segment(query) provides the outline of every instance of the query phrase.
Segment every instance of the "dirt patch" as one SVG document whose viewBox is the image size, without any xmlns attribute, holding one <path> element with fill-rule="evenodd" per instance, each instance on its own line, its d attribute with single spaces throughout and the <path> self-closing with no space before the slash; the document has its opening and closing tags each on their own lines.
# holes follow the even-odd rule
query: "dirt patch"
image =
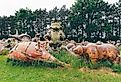
<svg viewBox="0 0 121 82">
<path fill-rule="evenodd" d="M 121 74 L 119 74 L 115 72 L 112 72 L 114 71 L 110 68 L 106 67 L 102 67 L 98 69 L 91 69 L 87 67 L 83 67 L 79 69 L 81 72 L 86 73 L 93 73 L 91 72 L 98 74 L 107 74 L 105 75 L 109 74 L 107 75 L 120 76 L 121 78 Z"/>
</svg>

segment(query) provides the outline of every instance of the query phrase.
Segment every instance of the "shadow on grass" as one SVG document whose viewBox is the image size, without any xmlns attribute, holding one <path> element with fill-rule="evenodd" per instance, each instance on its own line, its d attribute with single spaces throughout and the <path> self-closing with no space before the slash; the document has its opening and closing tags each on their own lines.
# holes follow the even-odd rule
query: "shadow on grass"
<svg viewBox="0 0 121 82">
<path fill-rule="evenodd" d="M 61 66 L 55 63 L 50 63 L 41 61 L 37 61 L 27 62 L 18 60 L 8 59 L 7 59 L 6 63 L 7 61 L 7 65 L 8 63 L 13 66 L 19 66 L 26 67 L 30 66 L 39 67 L 43 67 L 56 68 L 59 66 Z"/>
</svg>

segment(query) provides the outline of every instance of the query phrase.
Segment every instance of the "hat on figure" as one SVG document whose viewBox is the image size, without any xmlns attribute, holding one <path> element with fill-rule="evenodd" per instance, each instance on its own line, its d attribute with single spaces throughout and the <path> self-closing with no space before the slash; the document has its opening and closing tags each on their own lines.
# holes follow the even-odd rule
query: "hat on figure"
<svg viewBox="0 0 121 82">
<path fill-rule="evenodd" d="M 59 29 L 63 26 L 61 26 L 61 22 L 58 20 L 56 19 L 52 21 L 51 24 L 50 28 L 55 29 Z"/>
</svg>

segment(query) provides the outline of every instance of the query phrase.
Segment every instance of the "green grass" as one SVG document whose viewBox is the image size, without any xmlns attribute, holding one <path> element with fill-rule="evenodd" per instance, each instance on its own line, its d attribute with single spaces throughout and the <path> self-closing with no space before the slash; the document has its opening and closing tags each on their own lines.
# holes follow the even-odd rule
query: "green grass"
<svg viewBox="0 0 121 82">
<path fill-rule="evenodd" d="M 9 53 L 9 50 L 3 49 L 0 53 L 0 55 L 5 55 Z"/>
<path fill-rule="evenodd" d="M 110 65 L 111 68 L 116 70 L 120 74 L 116 74 L 108 71 L 92 70 L 89 70 L 83 71 L 79 68 L 84 67 L 88 66 L 79 59 L 73 56 L 72 56 L 66 52 L 63 51 L 59 53 L 59 54 L 55 52 L 52 54 L 60 60 L 67 63 L 71 64 L 72 67 L 68 68 L 64 68 L 59 66 L 55 66 L 55 64 L 40 63 L 38 64 L 35 63 L 31 65 L 32 64 L 26 65 L 21 65 L 21 61 L 20 64 L 15 64 L 15 62 L 7 62 L 6 63 L 7 59 L 5 55 L 1 55 L 0 58 L 0 82 L 120 82 L 121 80 L 121 75 L 119 69 L 121 70 L 120 66 L 115 65 Z M 99 67 L 98 65 L 97 67 Z"/>
</svg>

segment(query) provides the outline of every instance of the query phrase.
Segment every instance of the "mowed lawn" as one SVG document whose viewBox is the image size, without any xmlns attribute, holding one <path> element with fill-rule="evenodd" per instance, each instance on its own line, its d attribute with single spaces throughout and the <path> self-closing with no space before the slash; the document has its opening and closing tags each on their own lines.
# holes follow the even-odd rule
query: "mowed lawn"
<svg viewBox="0 0 121 82">
<path fill-rule="evenodd" d="M 121 82 L 121 74 L 115 73 L 109 71 L 97 70 L 83 70 L 77 67 L 78 68 L 74 67 L 70 67 L 68 68 L 58 67 L 42 66 L 34 66 L 30 65 L 28 66 L 12 65 L 11 62 L 7 63 L 6 60 L 7 60 L 6 56 L 2 55 L 0 57 L 0 82 Z M 65 61 L 67 62 L 70 60 Z M 63 60 L 62 57 L 61 59 Z"/>
</svg>

